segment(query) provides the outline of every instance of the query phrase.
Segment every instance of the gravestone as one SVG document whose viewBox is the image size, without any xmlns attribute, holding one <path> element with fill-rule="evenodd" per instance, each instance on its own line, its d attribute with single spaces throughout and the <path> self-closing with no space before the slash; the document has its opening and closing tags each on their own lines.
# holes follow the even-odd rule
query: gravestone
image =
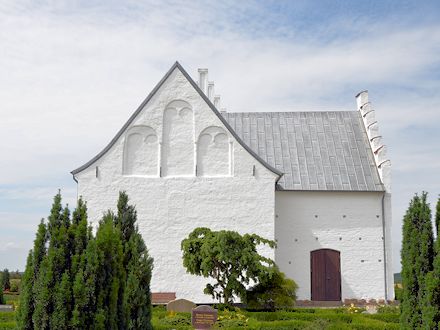
<svg viewBox="0 0 440 330">
<path fill-rule="evenodd" d="M 217 310 L 216 310 L 209 306 L 201 305 L 203 306 L 199 306 L 192 310 L 192 326 L 197 330 L 206 329 L 210 329 L 214 324 L 217 320 L 217 314 L 218 316 Z"/>
<path fill-rule="evenodd" d="M 177 300 L 170 301 L 167 305 L 167 311 L 180 312 L 185 312 L 189 313 L 193 310 L 192 309 L 196 308 L 196 304 L 191 301 L 184 299 L 175 299 Z"/>
</svg>

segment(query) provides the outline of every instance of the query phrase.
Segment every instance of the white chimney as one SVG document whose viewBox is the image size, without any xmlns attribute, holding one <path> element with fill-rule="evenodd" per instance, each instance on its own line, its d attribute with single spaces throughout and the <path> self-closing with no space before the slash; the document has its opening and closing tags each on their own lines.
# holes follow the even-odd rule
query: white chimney
<svg viewBox="0 0 440 330">
<path fill-rule="evenodd" d="M 214 101 L 214 82 L 210 81 L 209 83 L 208 81 L 208 88 L 207 95 L 208 99 L 212 102 Z"/>
<path fill-rule="evenodd" d="M 213 103 L 217 110 L 218 108 L 219 110 L 220 104 L 220 95 L 215 95 L 214 98 Z"/>
<path fill-rule="evenodd" d="M 198 70 L 199 76 L 199 86 L 202 91 L 205 95 L 207 94 L 208 84 L 208 69 L 203 68 L 199 68 Z"/>
</svg>

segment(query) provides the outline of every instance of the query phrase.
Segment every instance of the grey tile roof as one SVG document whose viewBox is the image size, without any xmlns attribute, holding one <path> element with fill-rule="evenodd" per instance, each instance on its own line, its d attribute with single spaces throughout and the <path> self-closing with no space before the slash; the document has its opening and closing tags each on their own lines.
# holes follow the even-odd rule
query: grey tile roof
<svg viewBox="0 0 440 330">
<path fill-rule="evenodd" d="M 337 111 L 333 112 L 260 112 L 238 113 L 222 113 L 224 117 L 237 134 L 254 152 L 269 164 L 284 173 L 278 183 L 277 190 L 325 190 L 348 191 L 384 191 L 375 163 L 372 151 L 360 115 L 357 111 Z"/>
</svg>

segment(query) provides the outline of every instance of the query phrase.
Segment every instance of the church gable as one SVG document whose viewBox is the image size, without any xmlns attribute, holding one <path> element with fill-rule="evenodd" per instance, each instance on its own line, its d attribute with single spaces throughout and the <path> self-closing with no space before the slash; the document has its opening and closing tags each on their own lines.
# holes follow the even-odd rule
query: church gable
<svg viewBox="0 0 440 330">
<path fill-rule="evenodd" d="M 242 171 L 253 172 L 252 168 L 244 170 L 239 164 L 234 168 L 234 152 L 244 152 L 251 161 L 257 164 L 272 177 L 281 176 L 280 172 L 271 167 L 244 144 L 231 128 L 212 103 L 214 97 L 212 91 L 207 89 L 207 79 L 198 86 L 177 62 L 173 66 L 105 149 L 90 161 L 71 173 L 75 176 L 81 176 L 83 172 L 92 173 L 98 178 L 99 174 L 105 173 L 115 175 L 157 177 L 192 177 L 197 176 L 204 177 L 235 176 Z"/>
</svg>

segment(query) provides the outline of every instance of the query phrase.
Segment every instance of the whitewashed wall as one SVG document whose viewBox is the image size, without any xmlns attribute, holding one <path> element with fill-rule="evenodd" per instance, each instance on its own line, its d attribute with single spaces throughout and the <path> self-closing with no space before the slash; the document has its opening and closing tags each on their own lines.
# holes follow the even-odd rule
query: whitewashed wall
<svg viewBox="0 0 440 330">
<path fill-rule="evenodd" d="M 276 191 L 276 209 L 275 234 L 278 244 L 275 259 L 280 268 L 289 277 L 295 280 L 299 286 L 298 299 L 305 300 L 311 300 L 310 257 L 310 252 L 317 249 L 328 248 L 340 251 L 341 265 L 341 291 L 342 299 L 384 299 L 385 295 L 382 214 L 382 201 L 383 193 L 371 192 L 310 192 Z M 392 283 L 388 295 L 393 299 Z"/>
<path fill-rule="evenodd" d="M 78 181 L 78 194 L 87 201 L 90 220 L 96 223 L 107 209 L 115 208 L 119 190 L 125 190 L 138 212 L 139 228 L 154 259 L 154 268 L 151 288 L 153 292 L 176 292 L 177 298 L 185 298 L 198 302 L 211 302 L 210 298 L 202 293 L 207 280 L 187 273 L 182 265 L 180 243 L 195 227 L 205 226 L 214 230 L 227 229 L 236 230 L 242 233 L 255 233 L 274 240 L 275 181 L 277 176 L 265 168 L 238 144 L 221 122 L 179 70 L 176 68 L 172 74 L 107 153 L 92 165 L 75 176 Z M 273 258 L 275 252 L 265 248 L 262 253 Z M 203 163 L 197 177 L 195 165 L 198 161 Z M 162 164 L 162 178 L 160 174 L 159 164 Z M 197 156 L 197 149 L 204 153 Z M 254 176 L 253 166 L 257 167 Z M 169 121 L 173 117 L 176 121 Z"/>
</svg>

